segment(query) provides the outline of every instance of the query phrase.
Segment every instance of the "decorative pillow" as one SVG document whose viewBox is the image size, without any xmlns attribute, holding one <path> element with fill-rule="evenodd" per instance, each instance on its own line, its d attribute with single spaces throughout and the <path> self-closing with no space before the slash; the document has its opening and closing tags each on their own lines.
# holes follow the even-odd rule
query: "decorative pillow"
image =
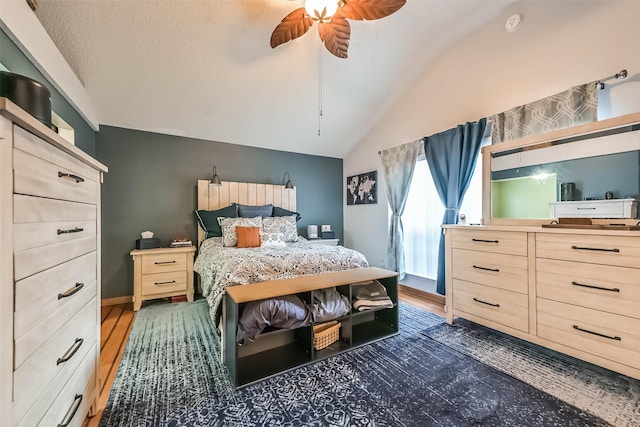
<svg viewBox="0 0 640 427">
<path fill-rule="evenodd" d="M 234 203 L 226 207 L 216 210 L 196 210 L 195 213 L 199 226 L 206 232 L 206 238 L 213 237 L 218 237 L 222 236 L 222 231 L 218 221 L 218 217 L 226 217 L 233 218 L 237 217 L 237 205 Z"/>
<path fill-rule="evenodd" d="M 236 231 L 236 227 L 256 227 L 260 228 L 262 225 L 262 217 L 256 217 L 254 218 L 220 218 L 219 220 L 222 231 L 223 246 L 228 247 L 237 246 L 238 243 Z"/>
<path fill-rule="evenodd" d="M 282 233 L 263 232 L 261 235 L 261 247 L 286 247 L 286 243 L 284 234 Z"/>
<path fill-rule="evenodd" d="M 238 248 L 244 248 L 261 247 L 260 227 L 252 227 L 236 226 L 237 244 Z"/>
<path fill-rule="evenodd" d="M 282 233 L 286 242 L 296 242 L 298 238 L 296 222 L 296 217 L 294 215 L 290 216 L 272 217 L 263 218 L 263 233 Z"/>
<path fill-rule="evenodd" d="M 275 217 L 288 216 L 295 215 L 296 217 L 296 222 L 300 220 L 301 219 L 301 215 L 297 212 L 290 211 L 283 208 L 273 206 L 273 212 L 272 216 Z"/>
<path fill-rule="evenodd" d="M 255 206 L 238 204 L 238 217 L 249 218 L 253 218 L 258 216 L 263 217 L 271 217 L 273 210 L 273 205 L 269 204 L 260 206 Z"/>
</svg>

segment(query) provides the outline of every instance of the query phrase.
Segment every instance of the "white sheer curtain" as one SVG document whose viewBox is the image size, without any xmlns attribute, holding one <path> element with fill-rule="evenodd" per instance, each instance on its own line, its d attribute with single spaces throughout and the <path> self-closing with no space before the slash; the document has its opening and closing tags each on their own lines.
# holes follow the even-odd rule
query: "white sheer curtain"
<svg viewBox="0 0 640 427">
<path fill-rule="evenodd" d="M 444 207 L 439 198 L 429 171 L 423 152 L 416 163 L 413 178 L 402 219 L 404 227 L 404 244 L 406 273 L 416 276 L 436 280 L 438 265 L 438 249 L 440 234 L 440 227 L 444 212 Z M 480 223 L 482 215 L 482 156 L 478 156 L 478 158 L 472 179 L 460 209 L 460 213 L 465 215 L 465 224 Z M 488 139 L 482 142 L 484 146 L 489 143 Z"/>
</svg>

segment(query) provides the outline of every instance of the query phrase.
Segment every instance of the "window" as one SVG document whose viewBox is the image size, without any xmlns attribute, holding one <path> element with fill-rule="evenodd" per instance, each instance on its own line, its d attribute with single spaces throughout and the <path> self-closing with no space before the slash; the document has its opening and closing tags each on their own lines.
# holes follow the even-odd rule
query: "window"
<svg viewBox="0 0 640 427">
<path fill-rule="evenodd" d="M 426 159 L 423 154 L 416 163 L 415 169 L 404 212 L 402 217 L 404 233 L 405 267 L 408 274 L 434 280 L 437 278 L 439 240 L 441 233 L 441 225 L 445 209 L 441 202 L 431 175 Z M 460 213 L 465 215 L 464 224 L 480 223 L 482 215 L 482 156 L 478 155 L 473 176 L 460 208 Z M 489 138 L 484 138 L 482 146 L 489 144 Z"/>
</svg>

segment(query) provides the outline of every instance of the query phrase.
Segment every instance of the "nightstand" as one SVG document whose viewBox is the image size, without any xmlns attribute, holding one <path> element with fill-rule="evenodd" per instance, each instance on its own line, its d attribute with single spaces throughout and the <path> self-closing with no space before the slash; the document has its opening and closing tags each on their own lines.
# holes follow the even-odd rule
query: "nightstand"
<svg viewBox="0 0 640 427">
<path fill-rule="evenodd" d="M 317 244 L 329 246 L 337 246 L 339 241 L 340 240 L 336 238 L 334 239 L 308 239 L 308 242 L 312 244 Z"/>
<path fill-rule="evenodd" d="M 141 250 L 132 250 L 130 254 L 134 262 L 134 311 L 139 310 L 143 301 L 151 299 L 182 295 L 186 295 L 188 301 L 193 301 L 194 295 L 193 272 L 193 266 L 195 247 L 145 249 Z"/>
</svg>

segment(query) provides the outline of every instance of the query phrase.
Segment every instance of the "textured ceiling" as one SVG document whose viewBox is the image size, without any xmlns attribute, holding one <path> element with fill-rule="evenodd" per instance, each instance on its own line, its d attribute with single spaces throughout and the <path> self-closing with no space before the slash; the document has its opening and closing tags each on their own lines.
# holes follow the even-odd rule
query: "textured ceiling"
<svg viewBox="0 0 640 427">
<path fill-rule="evenodd" d="M 301 38 L 273 49 L 269 45 L 271 32 L 284 16 L 303 4 L 302 0 L 264 0 L 152 1 L 138 0 L 96 1 L 47 0 L 39 3 L 37 16 L 88 92 L 101 124 L 316 155 L 343 157 L 364 138 L 371 127 L 444 49 L 470 33 L 504 10 L 512 1 L 460 0 L 411 0 L 395 14 L 377 21 L 351 22 L 351 39 L 348 59 L 337 59 L 320 46 L 316 25 Z M 322 84 L 323 117 L 319 121 L 320 80 Z"/>
</svg>

